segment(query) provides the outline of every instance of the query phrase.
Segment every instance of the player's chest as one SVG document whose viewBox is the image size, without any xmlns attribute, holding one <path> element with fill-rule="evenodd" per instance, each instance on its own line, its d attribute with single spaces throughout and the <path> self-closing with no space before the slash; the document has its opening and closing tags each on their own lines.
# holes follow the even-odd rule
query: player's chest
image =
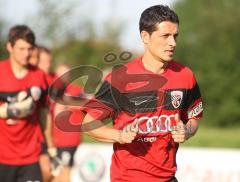
<svg viewBox="0 0 240 182">
<path fill-rule="evenodd" d="M 158 108 L 162 108 L 168 110 L 174 110 L 183 109 L 185 105 L 189 93 L 189 89 L 188 89 L 186 84 L 184 83 L 175 85 L 171 83 L 172 84 L 167 84 L 161 87 L 148 90 L 144 91 L 133 91 L 129 90 L 128 92 L 113 95 L 114 100 L 115 98 L 115 103 L 117 103 L 120 110 L 134 114 L 139 113 L 149 112 L 153 112 L 157 110 Z"/>
<path fill-rule="evenodd" d="M 12 75 L 1 75 L 0 78 L 0 91 L 9 92 L 13 91 L 24 90 L 29 88 L 33 86 L 36 86 L 41 87 L 42 84 L 41 79 L 38 75 L 35 75 L 31 73 L 28 73 L 24 78 L 20 79 L 18 79 Z"/>
</svg>

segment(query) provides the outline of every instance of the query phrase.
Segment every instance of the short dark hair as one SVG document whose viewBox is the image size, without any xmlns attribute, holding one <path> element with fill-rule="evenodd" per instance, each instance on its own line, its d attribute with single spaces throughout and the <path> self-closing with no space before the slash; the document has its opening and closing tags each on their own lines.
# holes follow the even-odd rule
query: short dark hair
<svg viewBox="0 0 240 182">
<path fill-rule="evenodd" d="M 156 30 L 156 24 L 164 21 L 168 21 L 179 24 L 179 20 L 177 14 L 167 6 L 161 5 L 154 5 L 156 6 L 152 6 L 146 9 L 142 12 L 141 17 L 139 23 L 139 27 L 140 33 L 143 31 L 145 31 L 149 33 L 150 34 Z"/>
<path fill-rule="evenodd" d="M 28 26 L 24 25 L 17 25 L 13 27 L 12 27 L 9 32 L 8 37 L 8 42 L 13 46 L 14 46 L 17 40 L 22 39 L 24 40 L 33 46 L 35 46 L 35 36 L 33 32 Z"/>
<path fill-rule="evenodd" d="M 44 52 L 51 55 L 52 53 L 50 49 L 44 46 L 38 46 L 39 52 L 41 52 L 39 53 Z"/>
</svg>

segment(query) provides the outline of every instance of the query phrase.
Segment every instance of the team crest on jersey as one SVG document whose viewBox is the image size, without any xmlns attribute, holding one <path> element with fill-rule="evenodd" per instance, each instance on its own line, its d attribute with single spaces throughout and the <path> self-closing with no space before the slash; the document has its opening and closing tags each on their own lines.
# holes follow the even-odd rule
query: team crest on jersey
<svg viewBox="0 0 240 182">
<path fill-rule="evenodd" d="M 183 96 L 183 92 L 181 91 L 172 91 L 171 94 L 171 102 L 174 108 L 177 109 L 181 104 Z"/>
</svg>

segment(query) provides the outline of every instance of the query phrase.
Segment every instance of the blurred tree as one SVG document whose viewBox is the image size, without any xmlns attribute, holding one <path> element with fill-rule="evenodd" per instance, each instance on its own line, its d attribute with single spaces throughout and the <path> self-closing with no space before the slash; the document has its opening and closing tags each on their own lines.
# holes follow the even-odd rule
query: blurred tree
<svg viewBox="0 0 240 182">
<path fill-rule="evenodd" d="M 180 34 L 177 47 L 176 57 L 183 63 L 191 67 L 195 73 L 200 85 L 204 100 L 205 111 L 203 125 L 212 125 L 222 127 L 240 125 L 240 114 L 239 110 L 240 106 L 240 89 L 239 85 L 240 71 L 240 59 L 238 55 L 240 47 L 239 36 L 240 38 L 239 25 L 239 21 L 240 13 L 239 9 L 240 5 L 240 1 L 236 0 L 228 1 L 223 1 L 215 0 L 209 1 L 205 0 L 201 1 L 181 0 L 175 4 L 175 9 L 180 18 Z"/>
<path fill-rule="evenodd" d="M 110 13 L 109 17 L 105 23 L 104 24 L 104 29 L 105 29 L 103 38 L 107 40 L 115 43 L 119 43 L 121 34 L 122 31 L 125 23 L 122 21 L 120 19 L 117 13 L 117 5 L 118 1 L 111 1 L 110 4 Z"/>
<path fill-rule="evenodd" d="M 7 52 L 5 45 L 6 41 L 6 37 L 4 36 L 3 31 L 5 23 L 3 19 L 1 13 L 0 16 L 0 60 L 6 59 L 8 55 Z"/>
<path fill-rule="evenodd" d="M 99 68 L 105 68 L 110 65 L 105 63 L 103 58 L 108 52 L 112 52 L 119 53 L 121 49 L 118 44 L 116 44 L 112 42 L 106 40 L 100 39 L 92 40 L 94 39 L 88 39 L 84 40 L 69 40 L 64 44 L 58 48 L 54 50 L 55 63 L 61 62 L 70 64 L 74 66 L 87 65 L 93 65 L 98 67 Z"/>
<path fill-rule="evenodd" d="M 74 31 L 70 31 L 72 27 L 69 27 L 69 22 L 71 22 L 71 13 L 74 9 L 74 2 L 69 1 L 71 2 L 66 3 L 62 0 L 38 0 L 38 11 L 37 11 L 35 16 L 34 16 L 29 19 L 31 25 L 32 24 L 33 24 L 33 28 L 37 35 L 38 39 L 41 45 L 43 43 L 48 45 L 53 48 L 56 47 L 70 37 L 74 37 L 75 36 Z"/>
<path fill-rule="evenodd" d="M 94 11 L 94 5 L 89 7 L 90 9 L 86 9 L 81 12 L 83 16 L 76 16 L 75 12 L 76 8 L 81 8 L 79 5 L 79 1 L 64 3 L 60 3 L 56 0 L 39 0 L 39 9 L 35 17 L 33 17 L 30 21 L 35 23 L 34 29 L 37 33 L 38 40 L 40 39 L 40 44 L 47 43 L 52 48 L 54 57 L 53 68 L 54 70 L 55 65 L 59 63 L 66 63 L 71 66 L 89 65 L 93 65 L 100 69 L 104 69 L 112 65 L 104 63 L 104 56 L 109 52 L 113 52 L 120 55 L 121 50 L 119 43 L 119 39 L 121 32 L 122 22 L 118 20 L 115 15 L 116 13 L 113 9 L 105 23 L 100 24 L 103 28 L 102 33 L 99 34 L 99 28 L 94 22 L 96 17 L 89 14 L 88 12 Z M 116 5 L 111 4 L 111 10 Z M 88 14 L 86 15 L 84 15 L 84 12 Z"/>
<path fill-rule="evenodd" d="M 35 29 L 37 32 L 37 37 L 40 37 L 40 42 L 47 42 L 41 40 L 47 40 L 48 45 L 53 48 L 54 58 L 54 65 L 60 62 L 67 63 L 74 66 L 85 65 L 94 65 L 100 68 L 104 68 L 110 65 L 104 64 L 103 57 L 109 52 L 121 53 L 121 49 L 119 45 L 119 40 L 121 33 L 123 23 L 117 17 L 115 9 L 116 5 L 116 1 L 110 4 L 111 10 L 109 16 L 105 22 L 101 26 L 103 27 L 102 34 L 98 33 L 99 27 L 95 23 L 95 17 L 91 15 L 84 15 L 84 12 L 94 11 L 96 7 L 90 3 L 90 10 L 86 9 L 81 12 L 83 16 L 78 16 L 74 13 L 79 7 L 80 9 L 81 1 L 71 1 L 67 3 L 60 3 L 56 0 L 39 0 L 39 9 L 35 17 L 30 20 L 35 22 Z"/>
</svg>

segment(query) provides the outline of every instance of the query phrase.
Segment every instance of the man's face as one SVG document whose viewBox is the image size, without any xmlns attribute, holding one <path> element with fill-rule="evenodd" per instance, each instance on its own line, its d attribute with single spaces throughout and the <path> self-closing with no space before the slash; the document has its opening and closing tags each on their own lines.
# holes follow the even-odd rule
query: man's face
<svg viewBox="0 0 240 182">
<path fill-rule="evenodd" d="M 176 39 L 178 35 L 178 24 L 169 21 L 165 21 L 156 25 L 156 29 L 157 28 L 151 35 L 147 33 L 146 38 L 145 44 L 147 49 L 152 55 L 154 57 L 161 60 L 162 61 L 170 61 L 173 59 L 173 55 L 176 47 Z"/>
<path fill-rule="evenodd" d="M 33 66 L 37 66 L 39 62 L 39 51 L 37 47 L 35 47 L 32 52 L 32 54 L 29 60 L 29 63 Z"/>
<path fill-rule="evenodd" d="M 38 67 L 46 73 L 49 73 L 51 64 L 52 57 L 51 54 L 49 54 L 45 52 L 40 52 L 39 58 L 39 62 Z"/>
<path fill-rule="evenodd" d="M 29 62 L 29 60 L 31 56 L 33 48 L 33 46 L 29 43 L 22 39 L 18 39 L 15 43 L 16 44 L 12 45 L 9 43 L 7 44 L 7 48 L 10 54 L 11 59 L 12 59 L 18 64 L 22 66 L 26 66 Z"/>
</svg>

